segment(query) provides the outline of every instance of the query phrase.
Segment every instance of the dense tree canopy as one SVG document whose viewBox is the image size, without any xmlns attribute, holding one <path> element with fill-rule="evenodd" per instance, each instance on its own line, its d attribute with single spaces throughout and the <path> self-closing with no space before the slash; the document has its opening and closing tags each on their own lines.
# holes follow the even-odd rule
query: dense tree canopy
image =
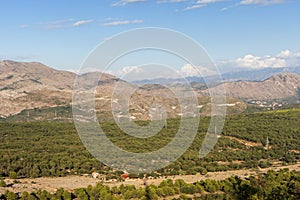
<svg viewBox="0 0 300 200">
<path fill-rule="evenodd" d="M 300 151 L 300 136 L 299 132 L 300 116 L 300 111 L 295 109 L 281 111 L 228 116 L 223 131 L 222 136 L 213 150 L 205 158 L 199 159 L 198 156 L 199 150 L 209 124 L 209 118 L 205 117 L 201 119 L 197 135 L 189 149 L 176 161 L 165 168 L 158 171 L 158 173 L 148 174 L 154 177 L 160 175 L 192 174 L 199 173 L 205 174 L 208 171 L 222 171 L 232 169 L 263 167 L 267 167 L 271 165 L 275 162 L 283 164 L 299 161 Z M 94 171 L 105 174 L 112 178 L 119 177 L 120 172 L 113 172 L 90 155 L 81 142 L 72 123 L 62 122 L 30 122 L 25 123 L 0 123 L 0 176 L 13 178 L 20 177 L 59 176 L 70 174 L 92 173 Z M 170 119 L 167 126 L 163 129 L 154 137 L 143 139 L 139 138 L 135 138 L 122 132 L 115 123 L 103 123 L 102 127 L 108 137 L 117 145 L 126 150 L 134 152 L 149 152 L 160 148 L 172 140 L 178 128 L 179 119 Z M 258 144 L 254 146 L 248 146 L 241 141 L 252 142 Z M 136 122 L 143 126 L 148 122 Z M 266 148 L 266 142 L 268 139 L 268 148 Z"/>
</svg>

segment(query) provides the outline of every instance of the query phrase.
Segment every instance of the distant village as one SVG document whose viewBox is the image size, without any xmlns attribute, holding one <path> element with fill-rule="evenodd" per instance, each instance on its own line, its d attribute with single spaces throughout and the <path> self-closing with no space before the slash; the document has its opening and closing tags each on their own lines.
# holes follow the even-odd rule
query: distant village
<svg viewBox="0 0 300 200">
<path fill-rule="evenodd" d="M 268 100 L 270 101 L 264 100 L 248 100 L 245 102 L 251 105 L 255 105 L 263 108 L 275 109 L 280 108 L 284 106 L 288 105 L 290 104 L 286 101 L 278 100 L 279 101 L 273 100 Z"/>
</svg>

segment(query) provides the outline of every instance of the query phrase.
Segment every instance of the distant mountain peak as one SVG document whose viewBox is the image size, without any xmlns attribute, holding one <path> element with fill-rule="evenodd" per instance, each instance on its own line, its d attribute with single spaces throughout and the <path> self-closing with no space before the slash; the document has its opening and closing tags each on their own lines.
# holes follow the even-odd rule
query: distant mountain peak
<svg viewBox="0 0 300 200">
<path fill-rule="evenodd" d="M 277 74 L 265 80 L 278 81 L 283 81 L 285 82 L 291 80 L 300 79 L 300 75 L 293 73 L 289 72 L 285 72 L 283 73 Z"/>
<path fill-rule="evenodd" d="M 293 73 L 288 73 L 286 72 L 284 73 L 277 74 L 268 78 L 263 81 L 239 81 L 225 82 L 215 87 L 211 88 L 216 93 L 221 93 L 224 87 L 226 90 L 227 95 L 234 98 L 243 99 L 251 99 L 264 100 L 281 99 L 288 98 L 297 96 L 297 88 L 300 87 L 300 76 Z M 209 91 L 205 91 L 206 94 Z"/>
</svg>

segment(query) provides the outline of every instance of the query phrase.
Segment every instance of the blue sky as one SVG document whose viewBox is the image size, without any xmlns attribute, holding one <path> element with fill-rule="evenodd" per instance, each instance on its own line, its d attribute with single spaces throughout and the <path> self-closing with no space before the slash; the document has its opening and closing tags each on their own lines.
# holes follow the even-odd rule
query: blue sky
<svg viewBox="0 0 300 200">
<path fill-rule="evenodd" d="M 215 62 L 222 67 L 250 67 L 254 68 L 267 67 L 277 67 L 299 64 L 300 53 L 300 0 L 294 0 L 122 0 L 108 1 L 90 0 L 86 1 L 80 0 L 73 1 L 69 0 L 51 0 L 46 1 L 34 0 L 1 0 L 0 24 L 1 28 L 0 45 L 0 60 L 6 59 L 24 61 L 39 61 L 57 69 L 67 69 L 74 70 L 78 69 L 86 57 L 99 43 L 117 33 L 135 28 L 150 27 L 160 27 L 173 29 L 192 37 L 204 47 Z"/>
</svg>

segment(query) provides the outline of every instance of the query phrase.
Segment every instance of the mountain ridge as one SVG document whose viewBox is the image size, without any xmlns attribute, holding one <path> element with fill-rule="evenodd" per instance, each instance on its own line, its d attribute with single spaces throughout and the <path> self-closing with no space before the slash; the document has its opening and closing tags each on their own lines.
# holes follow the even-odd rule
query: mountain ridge
<svg viewBox="0 0 300 200">
<path fill-rule="evenodd" d="M 300 75 L 292 73 L 287 72 L 272 76 L 262 81 L 240 81 L 228 82 L 222 83 L 212 88 L 211 89 L 217 94 L 221 94 L 223 88 L 225 88 L 227 95 L 231 97 L 245 100 L 254 99 L 259 100 L 282 99 L 298 95 L 298 90 L 300 87 Z M 208 94 L 208 89 L 203 93 Z"/>
<path fill-rule="evenodd" d="M 70 105 L 72 97 L 74 82 L 77 75 L 75 73 L 63 70 L 57 70 L 38 62 L 19 62 L 8 60 L 0 61 L 0 116 L 5 117 L 19 113 L 23 110 L 28 109 L 59 106 L 66 105 Z M 91 76 L 98 76 L 100 73 L 88 73 L 78 76 L 83 80 L 93 80 Z M 115 76 L 106 74 L 102 76 L 103 80 L 113 79 L 117 80 Z M 90 84 L 93 85 L 92 81 Z"/>
<path fill-rule="evenodd" d="M 96 105 L 99 112 L 105 117 L 110 111 L 111 104 L 114 104 L 121 107 L 118 115 L 124 117 L 121 111 L 122 104 L 118 105 L 118 99 L 113 99 L 113 92 L 117 83 L 124 88 L 124 94 L 131 91 L 136 85 L 125 81 L 115 76 L 98 72 L 92 72 L 83 74 L 78 76 L 72 72 L 61 70 L 56 70 L 38 62 L 19 62 L 6 60 L 0 62 L 0 117 L 5 118 L 9 116 L 15 115 L 25 110 L 56 107 L 63 106 L 70 106 L 72 103 L 72 95 L 75 78 L 84 82 L 87 88 L 97 85 L 96 92 Z M 211 86 L 209 90 L 213 90 L 218 94 L 222 86 L 227 89 L 228 97 L 245 101 L 249 99 L 280 99 L 298 95 L 300 84 L 300 76 L 292 73 L 284 73 L 267 78 L 262 81 L 238 81 L 221 83 Z M 125 117 L 143 120 L 149 119 L 147 112 L 152 109 L 152 104 L 156 102 L 160 103 L 167 107 L 167 111 L 170 117 L 176 117 L 180 112 L 180 108 L 170 88 L 183 92 L 190 89 L 186 85 L 176 82 L 164 87 L 158 86 L 153 83 L 140 86 L 131 97 L 130 105 L 130 109 L 133 113 L 129 116 Z M 203 100 L 210 95 L 206 85 L 200 82 L 190 82 L 200 99 L 198 103 L 205 106 L 201 109 L 205 113 L 209 112 L 209 99 Z M 237 108 L 240 112 L 245 108 L 244 104 L 239 104 L 243 109 Z M 96 79 L 101 75 L 101 80 Z M 238 100 L 232 100 L 232 102 L 238 102 Z"/>
</svg>

